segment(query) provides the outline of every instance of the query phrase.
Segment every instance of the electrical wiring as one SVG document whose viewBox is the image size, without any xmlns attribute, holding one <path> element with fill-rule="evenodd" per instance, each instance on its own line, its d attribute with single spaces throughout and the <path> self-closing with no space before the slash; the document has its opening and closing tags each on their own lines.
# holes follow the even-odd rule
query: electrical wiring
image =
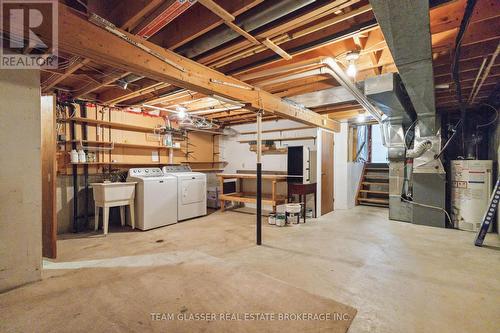
<svg viewBox="0 0 500 333">
<path fill-rule="evenodd" d="M 455 46 L 455 51 L 453 59 L 452 68 L 452 77 L 456 87 L 456 92 L 462 121 L 465 120 L 466 112 L 466 108 L 463 102 L 462 97 L 462 91 L 460 79 L 460 62 L 461 44 L 468 26 L 470 22 L 470 19 L 473 14 L 475 5 L 477 1 L 475 0 L 467 0 L 466 7 L 464 13 L 456 39 Z M 462 145 L 462 151 L 465 152 L 465 140 L 464 122 L 461 123 Z"/>
<path fill-rule="evenodd" d="M 451 225 L 453 224 L 450 216 L 448 212 L 444 209 L 440 207 L 424 204 L 409 200 L 405 199 L 402 195 L 400 199 L 408 203 L 419 206 L 434 209 L 439 210 L 444 212 L 447 218 L 447 219 Z"/>
<path fill-rule="evenodd" d="M 408 147 L 406 142 L 407 136 L 412 127 L 418 122 L 418 119 L 416 119 L 408 128 L 405 133 L 404 138 L 404 142 L 406 150 L 409 150 L 409 147 Z"/>
<path fill-rule="evenodd" d="M 485 124 L 477 125 L 476 128 L 477 129 L 484 127 L 486 127 L 496 122 L 498 118 L 499 113 L 498 110 L 491 105 L 486 103 L 481 104 L 487 106 L 495 111 L 495 115 L 494 119 L 489 122 Z"/>
<path fill-rule="evenodd" d="M 81 5 L 88 11 L 88 6 L 81 0 L 75 0 Z"/>
</svg>

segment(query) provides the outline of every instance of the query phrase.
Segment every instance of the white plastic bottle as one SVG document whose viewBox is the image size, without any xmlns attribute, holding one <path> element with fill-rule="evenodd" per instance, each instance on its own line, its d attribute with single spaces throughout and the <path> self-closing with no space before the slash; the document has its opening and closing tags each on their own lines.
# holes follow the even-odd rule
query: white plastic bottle
<svg viewBox="0 0 500 333">
<path fill-rule="evenodd" d="M 78 152 L 74 149 L 73 149 L 70 154 L 71 162 L 72 163 L 78 163 L 79 161 L 79 156 Z"/>
<path fill-rule="evenodd" d="M 81 163 L 86 163 L 86 155 L 83 149 L 80 149 L 78 152 L 78 162 Z"/>
</svg>

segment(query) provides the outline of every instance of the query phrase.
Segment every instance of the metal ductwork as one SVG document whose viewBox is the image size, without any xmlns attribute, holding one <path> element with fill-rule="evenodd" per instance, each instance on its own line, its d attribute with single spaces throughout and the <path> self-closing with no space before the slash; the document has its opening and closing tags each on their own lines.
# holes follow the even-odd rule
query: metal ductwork
<svg viewBox="0 0 500 333">
<path fill-rule="evenodd" d="M 407 92 L 418 116 L 421 136 L 430 136 L 435 135 L 437 131 L 435 115 L 435 102 L 430 29 L 429 6 L 429 1 L 402 0 L 369 0 L 376 18 L 381 28 Z"/>
<path fill-rule="evenodd" d="M 416 118 L 415 112 L 400 77 L 397 73 L 387 73 L 377 76 L 367 78 L 364 83 L 364 90 L 365 94 L 388 118 L 393 123 L 397 122 L 406 126 L 409 126 Z"/>
<path fill-rule="evenodd" d="M 234 23 L 247 32 L 250 32 L 278 19 L 303 7 L 314 2 L 316 0 L 286 0 L 284 1 L 272 1 L 270 6 L 266 1 L 266 3 L 253 8 L 236 19 Z M 195 39 L 189 43 L 175 50 L 175 52 L 180 54 L 189 58 L 193 58 L 201 54 L 239 37 L 239 34 L 226 26 L 223 25 Z"/>
<path fill-rule="evenodd" d="M 394 160 L 404 160 L 406 147 L 404 132 L 404 127 L 408 128 L 415 119 L 416 115 L 405 89 L 398 74 L 396 73 L 388 73 L 379 76 L 367 78 L 364 83 L 364 91 L 369 100 L 379 108 L 386 116 L 382 124 L 382 136 L 387 147 L 388 147 L 389 159 Z"/>
<path fill-rule="evenodd" d="M 445 202 L 445 173 L 440 159 L 441 141 L 436 120 L 429 10 L 429 1 L 401 0 L 369 0 L 393 57 L 403 84 L 406 90 L 416 115 L 417 121 L 408 127 L 408 120 L 403 112 L 401 121 L 392 118 L 386 126 L 399 134 L 389 138 L 389 218 L 418 224 L 441 227 L 446 225 L 444 212 Z M 405 137 L 410 131 L 414 129 L 413 150 Z M 377 96 L 369 96 L 378 103 L 389 104 L 386 98 L 381 99 Z M 391 109 L 400 114 L 401 107 L 392 105 Z M 407 111 L 404 105 L 400 105 Z"/>
</svg>

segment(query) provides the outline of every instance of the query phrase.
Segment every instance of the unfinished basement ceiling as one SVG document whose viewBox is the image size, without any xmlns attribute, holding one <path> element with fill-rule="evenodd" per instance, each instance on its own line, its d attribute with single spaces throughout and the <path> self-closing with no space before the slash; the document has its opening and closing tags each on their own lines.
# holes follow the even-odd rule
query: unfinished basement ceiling
<svg viewBox="0 0 500 333">
<path fill-rule="evenodd" d="M 67 5 L 81 12 L 94 12 L 125 30 L 143 37 L 160 46 L 190 57 L 197 62 L 234 77 L 282 98 L 286 98 L 335 88 L 340 84 L 313 66 L 300 68 L 299 64 L 323 57 L 335 57 L 342 66 L 347 67 L 346 54 L 351 51 L 358 51 L 356 82 L 385 73 L 398 71 L 381 30 L 378 25 L 368 0 L 302 1 L 225 0 L 192 2 L 183 6 L 172 0 L 82 1 L 86 7 L 75 1 L 66 0 Z M 232 103 L 129 72 L 97 63 L 88 59 L 70 54 L 62 54 L 64 65 L 61 69 L 43 72 L 41 80 L 44 91 L 57 90 L 71 98 L 79 98 L 116 106 L 140 106 L 145 104 L 168 108 L 184 107 L 224 125 L 236 124 L 255 121 L 255 113 L 242 107 L 238 108 Z M 457 109 L 456 98 L 451 76 L 451 62 L 456 34 L 464 11 L 466 0 L 453 1 L 431 1 L 430 17 L 432 40 L 434 79 L 436 86 L 436 106 L 439 111 Z M 469 96 L 479 69 L 484 59 L 491 56 L 497 47 L 500 11 L 498 1 L 479 1 L 462 45 L 461 70 L 463 95 Z M 315 105 L 313 111 L 338 119 L 349 119 L 363 111 L 359 104 L 348 101 L 334 104 Z M 487 99 L 494 90 L 499 63 L 496 59 L 473 101 L 478 103 Z M 277 119 L 275 114 L 266 114 L 263 119 Z M 232 22 L 221 18 L 227 14 L 235 18 Z M 280 73 L 268 76 L 274 69 Z M 226 13 L 221 17 L 220 8 Z"/>
</svg>

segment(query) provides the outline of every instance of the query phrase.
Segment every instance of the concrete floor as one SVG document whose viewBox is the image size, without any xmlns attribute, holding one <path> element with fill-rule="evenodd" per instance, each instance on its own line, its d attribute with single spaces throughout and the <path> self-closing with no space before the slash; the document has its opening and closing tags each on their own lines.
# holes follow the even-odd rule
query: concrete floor
<svg viewBox="0 0 500 333">
<path fill-rule="evenodd" d="M 345 332 L 351 320 L 328 322 L 240 322 L 156 322 L 149 319 L 150 312 L 313 312 L 342 312 L 355 317 L 348 332 L 500 332 L 500 241 L 495 234 L 486 238 L 487 247 L 479 248 L 473 246 L 474 233 L 420 226 L 387 220 L 387 209 L 358 206 L 353 210 L 335 212 L 306 224 L 280 228 L 266 225 L 263 229 L 263 247 L 254 246 L 254 216 L 235 212 L 215 213 L 206 217 L 146 232 L 117 229 L 104 238 L 101 234 L 67 235 L 58 241 L 59 257 L 57 261 L 45 263 L 44 280 L 0 295 L 0 331 L 28 331 L 64 330 L 84 331 L 90 328 L 99 331 L 155 331 L 170 328 L 174 331 L 284 331 L 285 326 L 289 332 Z"/>
</svg>

